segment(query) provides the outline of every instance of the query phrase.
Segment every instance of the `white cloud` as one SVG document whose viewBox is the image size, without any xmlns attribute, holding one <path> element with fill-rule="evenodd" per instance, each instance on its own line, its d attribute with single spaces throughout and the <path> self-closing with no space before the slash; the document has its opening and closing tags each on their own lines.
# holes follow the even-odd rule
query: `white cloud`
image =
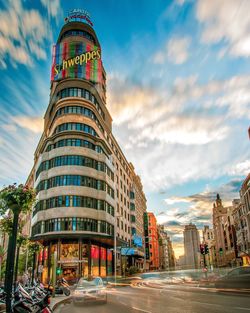
<svg viewBox="0 0 250 313">
<path fill-rule="evenodd" d="M 189 49 L 190 43 L 191 41 L 189 37 L 184 37 L 182 38 L 173 38 L 168 41 L 165 48 L 161 51 L 159 51 L 155 54 L 153 58 L 153 62 L 157 64 L 163 64 L 168 58 L 168 61 L 178 65 L 182 64 L 186 62 L 189 56 Z"/>
<path fill-rule="evenodd" d="M 41 0 L 42 5 L 46 8 L 48 13 L 49 17 L 53 17 L 56 18 L 57 22 L 59 21 L 59 18 L 61 18 L 63 14 L 63 11 L 60 5 L 60 0 Z"/>
<path fill-rule="evenodd" d="M 46 52 L 44 46 L 46 40 L 50 39 L 51 32 L 49 31 L 48 22 L 37 10 L 24 8 L 21 0 L 16 0 L 14 1 L 9 1 L 7 9 L 1 11 L 0 14 L 0 56 L 2 60 L 2 65 L 6 64 L 6 59 L 10 59 L 11 63 L 15 66 L 18 64 L 24 64 L 30 66 L 32 66 L 35 57 L 38 59 L 46 59 Z"/>
<path fill-rule="evenodd" d="M 185 116 L 175 116 L 173 117 L 167 118 L 159 122 L 145 128 L 136 136 L 131 136 L 130 140 L 133 144 L 137 144 L 145 139 L 150 140 L 158 140 L 167 143 L 176 143 L 186 145 L 204 145 L 210 142 L 219 141 L 226 137 L 229 131 L 228 127 L 222 125 L 222 118 L 211 118 L 209 119 L 200 117 L 192 116 L 189 117 Z"/>
<path fill-rule="evenodd" d="M 250 2 L 242 0 L 238 1 L 232 0 L 199 0 L 197 4 L 197 10 L 196 14 L 199 21 L 204 23 L 204 30 L 202 36 L 202 41 L 206 43 L 213 43 L 224 42 L 227 47 L 228 45 L 230 54 L 235 56 L 250 57 L 250 38 L 249 34 L 250 30 L 250 16 L 245 12 L 249 12 L 250 8 Z"/>
<path fill-rule="evenodd" d="M 240 162 L 236 164 L 233 166 L 232 167 L 229 172 L 230 175 L 244 175 L 244 176 L 248 175 L 249 172 L 250 174 L 250 160 L 246 160 L 241 162 Z"/>
<path fill-rule="evenodd" d="M 185 2 L 185 0 L 175 0 L 175 3 L 178 5 L 182 6 Z"/>
<path fill-rule="evenodd" d="M 186 62 L 189 56 L 188 47 L 189 49 L 190 41 L 191 41 L 189 37 L 186 37 L 182 38 L 176 38 L 170 39 L 167 45 L 167 53 L 169 61 L 173 62 L 174 64 L 178 64 L 178 65 L 182 64 Z"/>
<path fill-rule="evenodd" d="M 186 198 L 172 197 L 170 198 L 166 198 L 164 201 L 167 203 L 165 204 L 172 205 L 176 203 L 187 203 L 191 202 L 191 200 Z"/>
</svg>

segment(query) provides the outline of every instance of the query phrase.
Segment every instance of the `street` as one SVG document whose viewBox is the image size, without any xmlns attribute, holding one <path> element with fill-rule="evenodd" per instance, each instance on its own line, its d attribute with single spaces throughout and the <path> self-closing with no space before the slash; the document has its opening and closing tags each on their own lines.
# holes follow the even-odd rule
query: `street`
<svg viewBox="0 0 250 313">
<path fill-rule="evenodd" d="M 72 304 L 63 305 L 54 312 L 59 313 L 64 313 L 68 312 L 73 313 L 82 313 L 86 312 L 91 313 L 103 313 L 116 312 L 120 313 L 131 312 L 160 313 L 166 312 L 169 313 L 199 313 L 203 312 L 210 313 L 233 313 L 250 312 L 250 299 L 249 295 L 242 295 L 234 293 L 228 293 L 218 292 L 214 289 L 193 287 L 167 285 L 164 289 L 154 288 L 142 284 L 136 285 L 133 286 L 114 288 L 108 291 L 108 304 L 87 304 L 82 306 L 76 307 Z"/>
</svg>

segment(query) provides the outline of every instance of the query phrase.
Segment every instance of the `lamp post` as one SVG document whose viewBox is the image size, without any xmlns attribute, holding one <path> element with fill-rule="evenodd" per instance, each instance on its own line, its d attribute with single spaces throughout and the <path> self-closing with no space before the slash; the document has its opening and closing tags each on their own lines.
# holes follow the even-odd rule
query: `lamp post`
<svg viewBox="0 0 250 313">
<path fill-rule="evenodd" d="M 143 266 L 145 273 L 146 271 L 146 238 L 144 235 L 144 243 L 143 241 L 144 245 L 144 262 Z"/>
<path fill-rule="evenodd" d="M 115 286 L 116 284 L 116 275 L 117 259 L 117 242 L 116 238 L 117 228 L 117 218 L 122 217 L 122 215 L 115 215 L 114 231 L 114 272 Z"/>
</svg>

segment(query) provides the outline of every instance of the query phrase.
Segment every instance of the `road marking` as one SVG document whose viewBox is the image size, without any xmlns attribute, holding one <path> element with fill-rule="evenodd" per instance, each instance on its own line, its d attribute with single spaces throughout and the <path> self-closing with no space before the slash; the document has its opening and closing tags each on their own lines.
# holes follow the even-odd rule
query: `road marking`
<svg viewBox="0 0 250 313">
<path fill-rule="evenodd" d="M 144 310 L 133 306 L 132 308 L 136 310 L 141 311 L 147 313 L 152 313 L 150 311 Z"/>
<path fill-rule="evenodd" d="M 250 311 L 250 308 L 246 308 L 238 307 L 233 307 L 236 309 L 245 310 Z"/>
<path fill-rule="evenodd" d="M 207 303 L 198 301 L 194 301 L 190 300 L 190 302 L 195 303 L 201 304 L 204 305 L 215 306 L 220 307 L 223 305 L 212 303 Z"/>
</svg>

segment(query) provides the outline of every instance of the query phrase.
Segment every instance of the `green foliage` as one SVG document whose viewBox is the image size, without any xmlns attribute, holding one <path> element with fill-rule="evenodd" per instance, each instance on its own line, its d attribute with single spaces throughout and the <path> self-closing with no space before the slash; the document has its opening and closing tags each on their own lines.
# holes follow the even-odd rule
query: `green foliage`
<svg viewBox="0 0 250 313">
<path fill-rule="evenodd" d="M 31 255 L 35 254 L 33 253 L 38 253 L 42 248 L 43 246 L 38 242 L 33 242 L 29 241 L 28 246 L 30 256 Z"/>
<path fill-rule="evenodd" d="M 18 275 L 21 275 L 25 273 L 26 265 L 27 252 L 27 248 L 25 249 L 20 252 L 18 266 Z M 32 265 L 33 256 L 30 254 L 28 254 L 28 257 L 27 268 L 31 267 Z"/>
<path fill-rule="evenodd" d="M 3 258 L 6 252 L 3 246 L 0 246 L 0 258 Z"/>
<path fill-rule="evenodd" d="M 24 236 L 21 234 L 19 234 L 17 238 L 17 244 L 19 247 L 26 246 L 28 245 L 29 241 L 29 239 L 25 236 Z"/>
<path fill-rule="evenodd" d="M 17 184 L 7 186 L 0 191 L 0 212 L 2 215 L 6 213 L 9 209 L 13 211 L 18 210 L 23 213 L 28 213 L 31 209 L 36 197 L 35 190 L 32 188 L 30 188 L 26 185 L 21 184 L 17 185 Z"/>
<path fill-rule="evenodd" d="M 21 184 L 19 185 L 14 184 L 4 188 L 0 192 L 0 214 L 2 218 L 0 222 L 0 229 L 5 233 L 11 234 L 13 229 L 13 213 L 17 211 L 21 213 L 27 214 L 32 208 L 33 203 L 34 205 L 36 195 L 34 189 L 28 187 Z M 18 233 L 21 233 L 23 226 L 24 222 L 22 220 L 19 216 L 18 229 Z"/>
<path fill-rule="evenodd" d="M 135 266 L 131 266 L 128 270 L 129 275 L 131 275 L 135 274 L 139 272 L 139 269 Z"/>
</svg>

